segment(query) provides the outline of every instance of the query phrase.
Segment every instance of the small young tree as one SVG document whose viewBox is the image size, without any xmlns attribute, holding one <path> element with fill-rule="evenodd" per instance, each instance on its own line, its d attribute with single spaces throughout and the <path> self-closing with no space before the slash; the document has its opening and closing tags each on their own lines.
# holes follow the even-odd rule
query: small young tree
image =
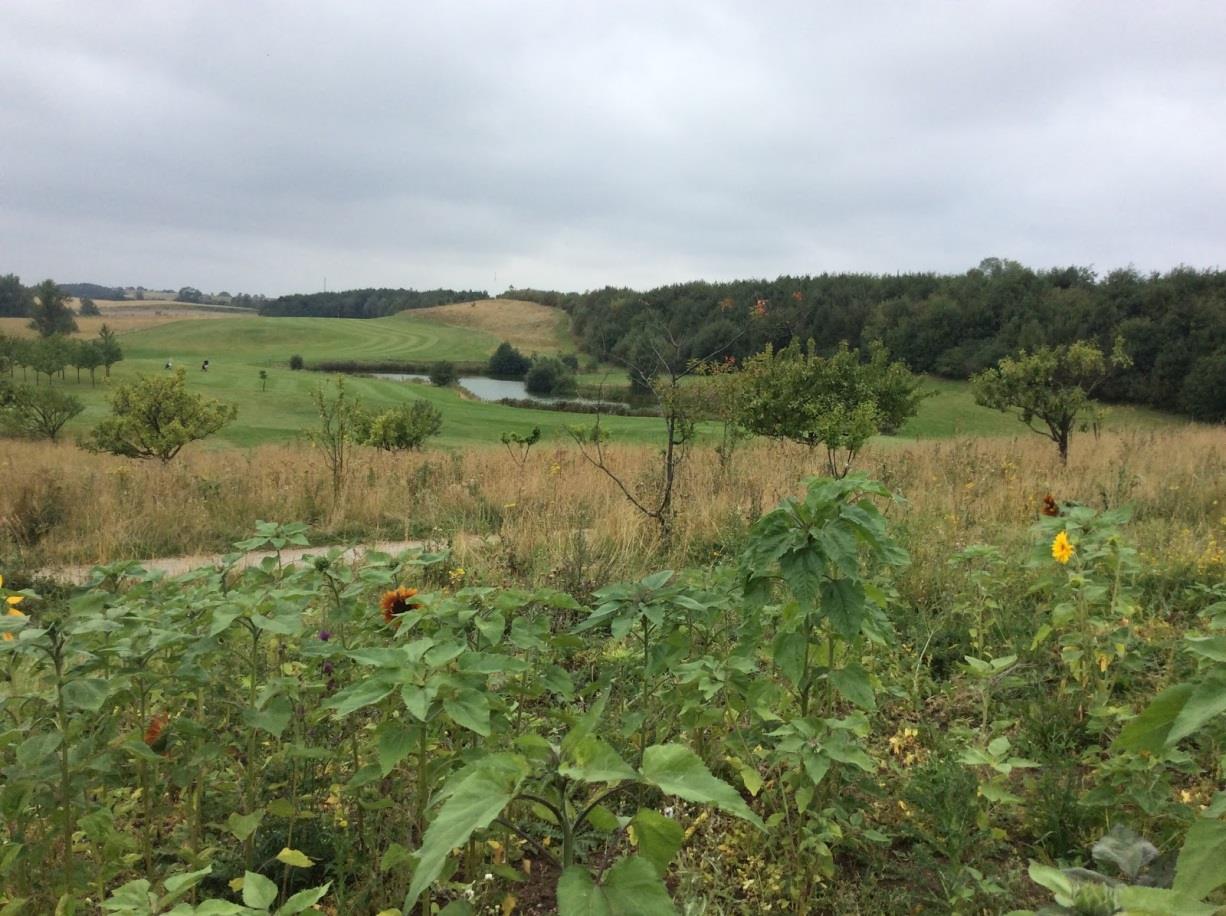
<svg viewBox="0 0 1226 916">
<path fill-rule="evenodd" d="M 298 354 L 293 354 L 290 358 L 289 365 L 290 369 L 295 371 L 304 369 L 305 364 L 302 356 Z"/>
<path fill-rule="evenodd" d="M 1075 426 L 1085 429 L 1102 421 L 1102 411 L 1091 399 L 1092 392 L 1117 368 L 1126 368 L 1132 364 L 1121 338 L 1117 338 L 1112 353 L 1108 358 L 1096 344 L 1085 341 L 1054 347 L 1043 347 L 1000 360 L 996 367 L 985 370 L 972 378 L 972 390 L 977 403 L 1004 412 L 1015 412 L 1021 421 L 1034 431 L 1051 439 L 1057 446 L 1062 465 L 1067 463 L 1071 434 Z"/>
<path fill-rule="evenodd" d="M 267 370 L 263 369 L 260 369 L 258 375 L 261 385 L 261 390 L 266 391 L 268 376 Z"/>
<path fill-rule="evenodd" d="M 458 377 L 457 373 L 453 364 L 447 361 L 442 361 L 433 364 L 430 369 L 428 376 L 431 384 L 440 387 L 446 387 L 455 383 Z"/>
<path fill-rule="evenodd" d="M 632 379 L 636 378 L 651 391 L 660 409 L 665 435 L 660 454 L 660 474 L 652 492 L 636 492 L 611 465 L 604 447 L 607 440 L 607 431 L 600 426 L 600 412 L 592 428 L 572 427 L 567 430 L 578 446 L 585 460 L 605 474 L 618 488 L 635 509 L 658 525 L 661 540 L 668 541 L 671 535 L 675 511 L 674 500 L 679 473 L 695 434 L 696 420 L 702 413 L 701 399 L 681 385 L 684 378 L 699 371 L 702 365 L 732 345 L 739 336 L 739 332 L 699 359 L 687 361 L 682 356 L 683 345 L 665 328 L 658 326 L 641 336 L 642 348 L 635 356 L 636 362 L 627 366 Z"/>
<path fill-rule="evenodd" d="M 442 426 L 442 413 L 438 408 L 424 400 L 415 400 L 410 403 L 382 412 L 369 419 L 369 426 L 361 440 L 364 444 L 388 451 L 421 449 L 427 439 L 438 434 Z"/>
<path fill-rule="evenodd" d="M 123 352 L 116 335 L 107 325 L 103 324 L 99 331 L 97 344 L 102 356 L 102 363 L 105 368 L 105 376 L 109 378 L 112 365 L 123 360 Z"/>
<path fill-rule="evenodd" d="M 335 381 L 335 394 L 330 395 L 323 384 L 318 385 L 311 394 L 319 415 L 319 426 L 306 432 L 309 440 L 320 449 L 330 474 L 334 504 L 339 501 L 343 488 L 352 445 L 364 437 L 366 424 L 370 421 L 364 415 L 359 401 L 349 398 L 345 389 L 344 379 L 338 376 Z"/>
<path fill-rule="evenodd" d="M 172 376 L 143 377 L 120 386 L 111 397 L 111 416 L 103 420 L 81 444 L 89 450 L 140 459 L 156 458 L 165 463 L 173 459 L 186 444 L 202 439 L 217 432 L 237 417 L 237 407 L 189 393 L 186 388 L 186 371 L 180 367 Z"/>
<path fill-rule="evenodd" d="M 829 358 L 818 355 L 812 339 L 804 350 L 796 339 L 778 353 L 769 348 L 746 361 L 738 386 L 736 414 L 743 426 L 755 434 L 798 442 L 811 449 L 825 447 L 828 473 L 836 479 L 846 476 L 860 450 L 874 434 L 897 429 L 917 412 L 920 400 L 919 381 L 899 362 L 890 363 L 883 348 L 875 348 L 868 362 L 861 361 L 859 350 L 850 350 L 845 343 Z"/>
<path fill-rule="evenodd" d="M 47 279 L 37 288 L 37 298 L 32 308 L 30 326 L 44 338 L 59 334 L 69 334 L 77 331 L 78 327 L 72 311 L 67 304 L 67 297 L 53 280 Z"/>
<path fill-rule="evenodd" d="M 93 317 L 100 316 L 101 312 L 99 308 L 91 298 L 83 297 L 80 301 L 78 312 L 79 316 L 89 316 Z"/>
<path fill-rule="evenodd" d="M 515 379 L 522 379 L 531 366 L 531 360 L 526 357 L 509 342 L 503 341 L 490 358 L 487 369 L 489 375 L 494 378 Z"/>
<path fill-rule="evenodd" d="M 72 345 L 72 352 L 71 361 L 77 372 L 77 381 L 80 382 L 80 374 L 83 369 L 90 372 L 91 386 L 96 384 L 95 372 L 98 367 L 102 365 L 103 356 L 97 341 L 76 339 L 71 341 Z"/>
<path fill-rule="evenodd" d="M 37 385 L 39 374 L 47 375 L 49 381 L 54 374 L 62 372 L 72 359 L 76 348 L 71 339 L 60 335 L 54 335 L 29 342 L 28 365 L 35 371 L 35 381 Z"/>
<path fill-rule="evenodd" d="M 517 467 L 517 499 L 522 497 L 522 493 L 527 460 L 532 447 L 541 440 L 541 428 L 535 425 L 529 434 L 522 434 L 511 431 L 504 432 L 501 436 L 501 440 Z"/>
<path fill-rule="evenodd" d="M 5 425 L 27 435 L 42 437 L 55 441 L 64 425 L 83 411 L 84 407 L 80 400 L 57 388 L 46 387 L 17 386 L 12 388 L 5 399 L 6 405 L 0 413 L 4 417 Z"/>
<path fill-rule="evenodd" d="M 561 360 L 553 357 L 537 357 L 524 377 L 526 391 L 532 394 L 550 396 L 566 397 L 575 395 L 577 387 L 574 375 Z"/>
</svg>

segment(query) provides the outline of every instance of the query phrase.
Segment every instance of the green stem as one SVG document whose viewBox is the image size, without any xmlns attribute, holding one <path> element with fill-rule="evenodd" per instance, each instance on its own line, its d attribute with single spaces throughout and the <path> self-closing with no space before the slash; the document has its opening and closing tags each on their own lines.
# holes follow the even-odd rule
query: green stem
<svg viewBox="0 0 1226 916">
<path fill-rule="evenodd" d="M 244 803 L 246 814 L 251 815 L 255 809 L 255 761 L 257 749 L 257 739 L 255 726 L 249 726 L 248 733 L 246 763 L 244 774 Z M 249 677 L 248 705 L 253 714 L 256 709 L 259 666 L 259 630 L 252 624 L 248 624 L 252 639 L 251 662 Z M 249 871 L 253 865 L 255 844 L 255 830 L 244 840 L 244 858 L 246 867 Z"/>
<path fill-rule="evenodd" d="M 141 787 L 143 815 L 142 822 L 142 844 L 145 862 L 146 875 L 152 880 L 152 835 L 151 831 L 152 811 L 152 804 L 147 761 L 141 759 L 138 763 L 138 776 Z M 138 680 L 139 688 L 139 719 L 140 727 L 147 728 L 148 720 L 147 690 L 143 680 Z"/>
<path fill-rule="evenodd" d="M 62 637 L 57 633 L 53 638 L 54 647 L 52 655 L 56 674 L 56 680 L 58 723 L 61 739 L 60 746 L 60 791 L 63 814 L 63 835 L 64 851 L 63 858 L 64 880 L 64 892 L 71 895 L 73 877 L 73 852 L 72 839 L 75 832 L 75 820 L 71 800 L 71 773 L 69 763 L 68 714 L 63 689 L 65 685 L 64 674 L 64 649 Z"/>
</svg>

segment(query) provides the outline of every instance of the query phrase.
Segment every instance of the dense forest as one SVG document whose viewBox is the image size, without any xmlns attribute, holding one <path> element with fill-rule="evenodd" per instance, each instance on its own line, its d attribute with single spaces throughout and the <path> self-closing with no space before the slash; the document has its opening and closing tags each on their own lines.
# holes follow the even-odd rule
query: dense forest
<svg viewBox="0 0 1226 916">
<path fill-rule="evenodd" d="M 1226 271 L 1177 268 L 1161 275 L 1120 268 L 1100 278 L 1090 268 L 1076 267 L 1037 271 L 1012 261 L 992 258 L 961 275 L 926 273 L 885 275 L 837 274 L 719 283 L 695 282 L 661 287 L 645 292 L 613 288 L 573 293 L 518 289 L 504 295 L 560 307 L 569 312 L 582 348 L 596 356 L 634 364 L 637 352 L 660 350 L 651 339 L 664 340 L 681 361 L 720 351 L 740 359 L 761 351 L 768 344 L 781 348 L 794 337 L 813 338 L 822 350 L 832 351 L 842 340 L 857 348 L 877 339 L 914 370 L 962 380 L 1018 350 L 1088 339 L 1110 349 L 1116 335 L 1122 335 L 1134 366 L 1111 379 L 1101 390 L 1103 397 L 1182 412 L 1204 420 L 1226 420 Z"/>
<path fill-rule="evenodd" d="M 488 298 L 486 291 L 459 291 L 444 289 L 419 291 L 408 289 L 367 288 L 345 291 L 286 295 L 264 302 L 260 307 L 260 315 L 279 317 L 309 317 L 374 318 L 383 317 L 400 311 Z"/>
<path fill-rule="evenodd" d="M 93 283 L 84 282 L 78 283 L 58 284 L 60 289 L 67 295 L 72 297 L 108 300 L 124 300 L 126 291 L 121 287 L 111 287 Z"/>
</svg>

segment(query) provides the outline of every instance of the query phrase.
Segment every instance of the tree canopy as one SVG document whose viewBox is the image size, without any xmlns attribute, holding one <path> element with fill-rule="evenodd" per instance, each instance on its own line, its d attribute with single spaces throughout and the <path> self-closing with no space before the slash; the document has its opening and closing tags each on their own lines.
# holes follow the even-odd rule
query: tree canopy
<svg viewBox="0 0 1226 916">
<path fill-rule="evenodd" d="M 78 327 L 72 311 L 67 304 L 67 295 L 49 278 L 37 287 L 36 300 L 32 306 L 30 327 L 36 330 L 44 338 L 59 334 L 69 334 L 77 331 Z"/>
<path fill-rule="evenodd" d="M 30 313 L 32 302 L 32 295 L 22 284 L 18 276 L 14 274 L 0 275 L 0 317 L 27 317 Z"/>
<path fill-rule="evenodd" d="M 832 476 L 841 478 L 848 473 L 856 455 L 872 435 L 898 430 L 917 410 L 920 399 L 919 384 L 903 364 L 891 361 L 881 346 L 874 346 L 867 361 L 844 343 L 830 357 L 821 356 L 813 339 L 803 348 L 795 340 L 777 353 L 770 347 L 747 361 L 736 384 L 735 413 L 741 425 L 759 435 L 798 442 L 812 449 L 824 445 L 827 455 L 827 469 Z"/>
<path fill-rule="evenodd" d="M 1067 346 L 1043 347 L 1001 359 L 997 365 L 973 377 L 972 386 L 976 403 L 1005 412 L 1015 412 L 1024 424 L 1056 442 L 1062 464 L 1067 462 L 1072 429 L 1077 425 L 1084 429 L 1100 420 L 1101 410 L 1090 397 L 1106 379 L 1113 368 L 1126 368 L 1130 363 L 1122 339 L 1117 339 L 1113 353 L 1108 358 L 1096 344 L 1080 340 Z"/>
<path fill-rule="evenodd" d="M 171 376 L 146 376 L 118 387 L 111 398 L 111 415 L 102 421 L 82 443 L 87 449 L 140 459 L 156 458 L 167 463 L 186 445 L 215 433 L 237 417 L 237 407 L 187 392 L 185 370 L 180 368 Z"/>
</svg>

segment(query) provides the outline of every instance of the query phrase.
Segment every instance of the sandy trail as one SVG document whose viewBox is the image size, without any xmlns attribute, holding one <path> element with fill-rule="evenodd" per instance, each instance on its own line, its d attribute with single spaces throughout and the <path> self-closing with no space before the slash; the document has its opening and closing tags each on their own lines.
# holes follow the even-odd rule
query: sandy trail
<svg viewBox="0 0 1226 916">
<path fill-rule="evenodd" d="M 196 554 L 182 556 L 146 559 L 137 562 L 147 570 L 164 572 L 168 576 L 175 576 L 203 567 L 218 567 L 223 563 L 225 554 Z M 426 542 L 413 540 L 396 541 L 377 541 L 350 547 L 341 554 L 341 560 L 351 562 L 370 552 L 396 554 L 405 550 L 426 547 Z M 89 580 L 94 565 L 72 565 L 46 568 L 39 571 L 39 575 L 74 584 L 83 584 Z M 298 548 L 288 548 L 280 551 L 283 563 L 295 562 L 307 556 L 321 556 L 331 550 L 333 545 Z M 240 570 L 259 564 L 266 558 L 276 556 L 276 551 L 255 551 L 244 554 L 233 567 Z"/>
</svg>

